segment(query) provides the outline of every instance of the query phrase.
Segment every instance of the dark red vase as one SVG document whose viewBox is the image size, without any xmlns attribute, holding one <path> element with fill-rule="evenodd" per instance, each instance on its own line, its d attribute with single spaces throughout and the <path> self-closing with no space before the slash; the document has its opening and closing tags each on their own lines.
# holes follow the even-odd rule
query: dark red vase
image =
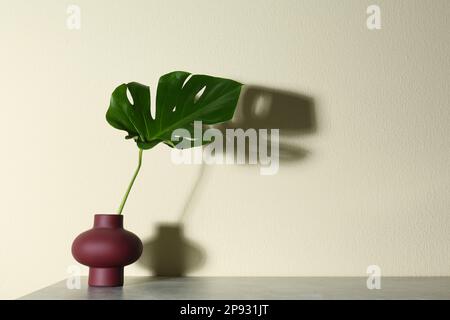
<svg viewBox="0 0 450 320">
<path fill-rule="evenodd" d="M 134 262 L 141 256 L 143 248 L 141 240 L 134 234 L 128 231 L 123 228 L 123 216 L 116 214 L 96 214 L 94 217 L 94 224 L 93 228 L 80 234 L 74 241 L 72 245 L 72 253 L 75 259 L 82 264 L 89 266 L 89 286 L 104 286 L 108 287 L 117 286 L 122 286 L 124 277 L 124 266 L 128 265 Z"/>
</svg>

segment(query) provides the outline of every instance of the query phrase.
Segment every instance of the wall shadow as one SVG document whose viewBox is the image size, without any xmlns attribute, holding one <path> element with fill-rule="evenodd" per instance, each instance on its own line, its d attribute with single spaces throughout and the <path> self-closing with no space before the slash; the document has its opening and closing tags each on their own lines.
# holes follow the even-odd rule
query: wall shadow
<svg viewBox="0 0 450 320">
<path fill-rule="evenodd" d="M 298 144 L 298 138 L 303 135 L 316 133 L 317 125 L 314 101 L 312 97 L 288 91 L 269 88 L 258 86 L 246 85 L 243 89 L 233 120 L 224 124 L 213 126 L 224 133 L 228 129 L 241 129 L 246 130 L 252 128 L 257 130 L 264 129 L 279 129 L 279 164 L 296 163 L 308 156 L 310 152 Z M 187 219 L 192 212 L 197 200 L 204 196 L 203 184 L 207 177 L 207 173 L 210 169 L 208 165 L 200 164 L 198 174 L 190 192 L 186 199 L 176 224 L 161 224 L 156 226 L 156 236 L 144 242 L 143 254 L 138 263 L 144 266 L 156 276 L 168 276 L 173 277 L 184 276 L 188 273 L 201 267 L 206 262 L 206 254 L 200 245 L 185 237 L 183 227 Z M 247 160 L 251 153 L 259 153 L 258 148 L 247 148 L 245 152 Z M 269 134 L 267 143 L 271 143 Z"/>
<path fill-rule="evenodd" d="M 308 155 L 309 151 L 294 142 L 295 138 L 304 135 L 314 134 L 317 130 L 317 124 L 314 99 L 309 96 L 289 91 L 270 88 L 252 85 L 245 85 L 242 92 L 233 120 L 215 127 L 225 133 L 227 129 L 241 129 L 245 130 L 252 129 L 258 130 L 267 129 L 269 133 L 271 129 L 279 129 L 279 158 L 280 164 L 292 163 L 302 159 Z M 252 155 L 258 157 L 259 153 L 259 143 L 255 148 L 251 149 L 247 147 L 245 153 L 247 159 Z M 269 146 L 271 143 L 269 134 L 267 141 Z M 235 150 L 230 150 L 236 154 L 236 142 L 235 145 Z M 230 151 L 224 148 L 225 152 Z"/>
<path fill-rule="evenodd" d="M 317 131 L 317 125 L 314 101 L 312 97 L 294 92 L 251 85 L 246 85 L 242 91 L 240 101 L 234 117 L 232 121 L 227 123 L 233 127 L 243 128 L 244 130 L 252 128 L 257 129 L 267 129 L 278 128 L 284 136 L 309 133 L 313 133 Z"/>
<path fill-rule="evenodd" d="M 174 224 L 159 224 L 156 228 L 157 231 L 155 237 L 144 242 L 143 254 L 138 262 L 152 272 L 154 276 L 177 277 L 185 276 L 187 272 L 195 270 L 204 264 L 205 260 L 205 254 L 203 249 L 198 245 L 185 237 L 182 224 L 176 223 Z"/>
</svg>

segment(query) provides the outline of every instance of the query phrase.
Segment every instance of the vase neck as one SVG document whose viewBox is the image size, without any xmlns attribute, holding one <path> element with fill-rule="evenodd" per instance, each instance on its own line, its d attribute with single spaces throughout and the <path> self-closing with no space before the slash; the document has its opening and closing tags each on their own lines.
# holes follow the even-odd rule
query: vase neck
<svg viewBox="0 0 450 320">
<path fill-rule="evenodd" d="M 118 214 L 96 214 L 94 217 L 94 228 L 123 228 L 123 216 Z"/>
</svg>

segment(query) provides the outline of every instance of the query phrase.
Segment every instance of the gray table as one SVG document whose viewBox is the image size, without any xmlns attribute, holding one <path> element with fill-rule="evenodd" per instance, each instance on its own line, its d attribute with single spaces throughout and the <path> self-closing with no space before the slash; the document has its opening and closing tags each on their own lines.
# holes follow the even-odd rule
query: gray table
<svg viewBox="0 0 450 320">
<path fill-rule="evenodd" d="M 252 299 L 373 299 L 450 299 L 450 277 L 390 277 L 383 277 L 381 281 L 381 289 L 367 289 L 366 278 L 348 277 L 195 277 L 173 278 L 127 277 L 123 288 L 96 288 L 87 286 L 87 279 L 83 276 L 81 289 L 67 289 L 66 281 L 62 281 L 23 297 L 20 299 L 148 299 L 152 300 L 167 299 L 201 299 L 235 299 L 239 300 Z"/>
</svg>

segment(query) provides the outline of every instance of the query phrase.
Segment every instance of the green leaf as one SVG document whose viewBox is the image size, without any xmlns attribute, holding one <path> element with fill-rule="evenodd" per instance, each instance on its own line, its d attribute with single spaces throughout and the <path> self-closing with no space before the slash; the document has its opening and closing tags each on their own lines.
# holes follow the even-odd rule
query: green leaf
<svg viewBox="0 0 450 320">
<path fill-rule="evenodd" d="M 135 82 L 119 85 L 112 94 L 109 108 L 106 114 L 107 121 L 112 127 L 128 132 L 127 139 L 134 139 L 140 149 L 149 149 L 161 142 L 173 147 L 175 142 L 171 140 L 172 132 L 177 129 L 185 129 L 192 134 L 194 121 L 200 121 L 204 124 L 210 125 L 228 121 L 233 117 L 239 97 L 242 84 L 232 80 L 204 75 L 192 75 L 188 72 L 176 71 L 162 76 L 159 80 L 156 98 L 156 110 L 154 119 L 150 112 L 150 92 L 149 87 Z M 191 146 L 197 145 L 200 141 L 195 141 L 193 134 Z M 127 90 L 131 96 L 131 102 L 127 95 Z M 207 143 L 205 140 L 199 143 Z"/>
</svg>

